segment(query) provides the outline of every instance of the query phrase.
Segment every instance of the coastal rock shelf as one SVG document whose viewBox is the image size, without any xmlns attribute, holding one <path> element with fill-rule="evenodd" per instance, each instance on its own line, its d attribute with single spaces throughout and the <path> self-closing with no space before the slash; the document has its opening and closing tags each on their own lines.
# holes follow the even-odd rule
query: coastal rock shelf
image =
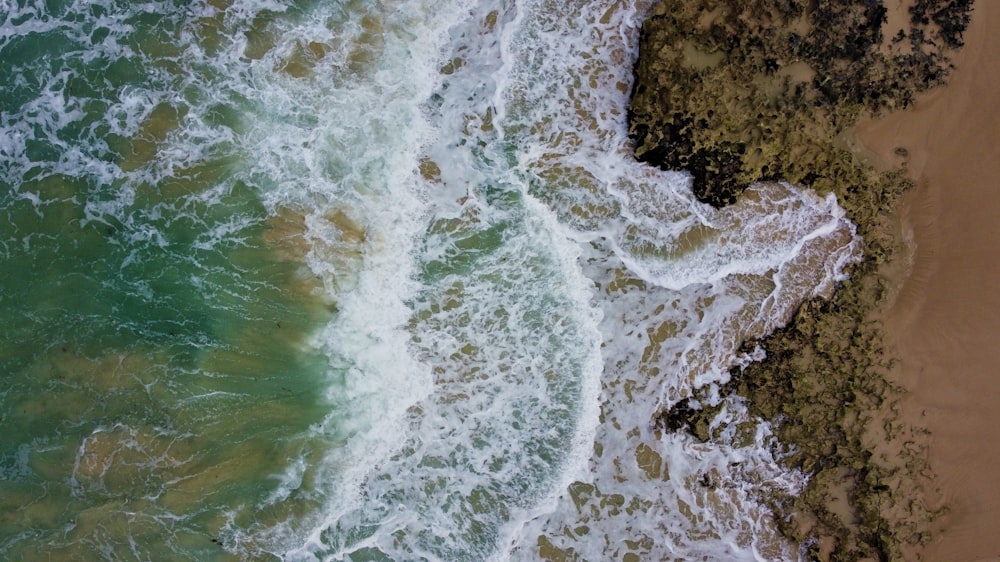
<svg viewBox="0 0 1000 562">
<path fill-rule="evenodd" d="M 921 0 L 910 7 L 908 21 L 895 21 L 880 0 L 813 2 L 806 0 L 690 0 L 662 2 L 643 24 L 632 101 L 628 117 L 637 159 L 668 169 L 690 170 L 697 199 L 717 207 L 729 204 L 752 181 L 780 179 L 829 191 L 837 182 L 836 160 L 845 158 L 837 138 L 863 111 L 908 107 L 917 92 L 943 83 L 949 69 L 948 51 L 962 45 L 962 32 L 969 21 L 972 0 Z"/>
<path fill-rule="evenodd" d="M 930 473 L 925 454 L 926 432 L 901 421 L 894 406 L 902 390 L 885 379 L 893 358 L 883 349 L 881 327 L 870 319 L 888 293 L 883 271 L 902 245 L 891 217 L 897 198 L 911 185 L 902 169 L 880 173 L 852 148 L 851 129 L 860 116 L 911 106 L 917 93 L 945 83 L 951 68 L 949 56 L 963 44 L 962 35 L 970 19 L 972 0 L 846 0 L 838 3 L 797 0 L 688 0 L 661 2 L 644 22 L 628 119 L 637 159 L 665 169 L 690 171 L 695 198 L 718 208 L 733 203 L 752 182 L 782 180 L 835 195 L 865 241 L 864 256 L 830 300 L 814 299 L 803 304 L 787 326 L 758 342 L 746 342 L 745 350 L 764 349 L 766 359 L 731 371 L 731 381 L 720 390 L 703 388 L 663 409 L 654 422 L 664 431 L 688 431 L 703 441 L 725 439 L 716 415 L 725 396 L 741 396 L 755 417 L 771 422 L 785 452 L 784 464 L 812 475 L 806 490 L 796 498 L 761 489 L 761 499 L 773 507 L 779 527 L 813 560 L 913 559 L 929 538 L 929 523 L 937 513 L 915 490 L 927 488 Z"/>
</svg>

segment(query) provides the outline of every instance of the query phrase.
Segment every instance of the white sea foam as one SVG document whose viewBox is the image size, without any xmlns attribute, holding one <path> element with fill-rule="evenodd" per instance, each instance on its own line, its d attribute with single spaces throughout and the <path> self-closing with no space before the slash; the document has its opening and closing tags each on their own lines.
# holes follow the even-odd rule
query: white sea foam
<svg viewBox="0 0 1000 562">
<path fill-rule="evenodd" d="M 653 171 L 632 161 L 624 134 L 625 103 L 640 11 L 616 6 L 559 6 L 519 2 L 521 28 L 511 34 L 505 60 L 514 60 L 501 127 L 518 134 L 519 162 L 535 190 L 584 244 L 584 271 L 595 283 L 604 313 L 602 325 L 604 359 L 602 416 L 588 475 L 564 491 L 555 510 L 527 523 L 513 544 L 512 558 L 533 559 L 541 543 L 591 560 L 619 558 L 630 552 L 640 559 L 756 559 L 795 558 L 794 552 L 773 534 L 766 512 L 754 503 L 754 493 L 767 481 L 794 491 L 797 475 L 783 475 L 772 457 L 767 425 L 760 425 L 750 445 L 704 445 L 682 435 L 663 435 L 653 430 L 651 418 L 661 408 L 687 395 L 692 387 L 724 381 L 740 341 L 766 333 L 784 321 L 802 298 L 830 290 L 859 248 L 853 229 L 835 202 L 783 184 L 755 186 L 737 206 L 717 211 L 693 201 L 682 175 Z M 736 400 L 725 409 L 729 423 L 745 418 L 745 411 Z"/>
<path fill-rule="evenodd" d="M 783 321 L 802 298 L 829 290 L 858 249 L 852 228 L 834 202 L 783 184 L 757 186 L 735 207 L 717 211 L 692 201 L 683 175 L 654 171 L 631 161 L 623 125 L 639 9 L 521 3 L 514 6 L 449 7 L 456 21 L 439 19 L 441 7 L 402 5 L 380 24 L 387 30 L 405 21 L 412 36 L 382 32 L 374 61 L 358 66 L 347 57 L 313 71 L 335 85 L 318 94 L 272 72 L 280 65 L 264 56 L 252 72 L 261 106 L 290 109 L 250 128 L 268 132 L 254 151 L 263 177 L 277 178 L 272 205 L 317 193 L 366 232 L 353 274 L 343 275 L 344 230 L 314 215 L 312 266 L 337 296 L 341 312 L 319 339 L 343 380 L 329 390 L 334 412 L 319 431 L 341 444 L 328 455 L 320 479 L 326 506 L 311 522 L 291 521 L 268 533 L 267 545 L 290 559 L 339 559 L 376 553 L 394 559 L 536 559 L 541 543 L 597 560 L 626 555 L 758 559 L 792 556 L 753 497 L 763 483 L 794 490 L 801 481 L 775 465 L 767 425 L 759 425 L 749 443 L 736 442 L 733 426 L 747 414 L 737 399 L 723 404 L 731 445 L 700 444 L 683 435 L 661 435 L 650 426 L 654 413 L 700 386 L 724 382 L 741 340 L 763 334 Z M 305 24 L 283 35 L 289 41 L 313 41 L 316 25 Z M 285 477 L 281 499 L 303 484 L 297 470 Z M 421 160 L 432 162 L 437 172 L 415 174 Z M 398 80 L 401 72 L 440 80 Z M 271 53 L 291 52 L 279 42 Z"/>
<path fill-rule="evenodd" d="M 43 172 L 91 177 L 84 220 L 123 230 L 137 260 L 144 249 L 170 247 L 170 221 L 200 221 L 244 190 L 252 190 L 270 217 L 289 209 L 304 216 L 307 266 L 323 285 L 337 313 L 309 342 L 328 356 L 327 418 L 301 437 L 312 445 L 290 456 L 259 503 L 231 507 L 222 540 L 238 556 L 272 553 L 289 560 L 339 560 L 377 554 L 396 560 L 531 560 L 557 549 L 588 559 L 789 559 L 795 550 L 780 539 L 754 495 L 765 485 L 794 491 L 803 479 L 780 470 L 767 424 L 739 435 L 747 410 L 739 400 L 711 394 L 733 365 L 753 359 L 737 352 L 741 341 L 764 334 L 785 320 L 803 298 L 829 292 L 858 251 L 858 239 L 835 201 L 786 184 L 757 185 L 735 206 L 717 211 L 692 199 L 685 174 L 653 170 L 632 160 L 624 122 L 638 27 L 648 3 L 396 1 L 316 5 L 299 12 L 268 1 L 234 3 L 223 11 L 203 2 L 179 14 L 151 2 L 125 14 L 108 4 L 106 16 L 69 29 L 79 49 L 65 55 L 89 62 L 132 56 L 150 65 L 151 83 L 114 85 L 84 143 L 63 141 L 75 123 L 97 111 L 67 93 L 70 76 L 39 67 L 46 94 L 25 103 L 23 115 L 0 115 L 0 170 L 9 178 Z M 723 444 L 701 443 L 684 434 L 662 434 L 651 421 L 658 411 L 688 395 L 702 385 L 724 412 L 717 420 Z M 243 243 L 246 230 L 263 219 L 259 210 L 238 207 L 191 242 L 200 253 L 220 252 Z M 128 15 L 160 10 L 175 19 L 176 45 L 130 42 Z M 62 20 L 25 7 L 0 24 L 0 48 L 25 35 L 63 29 Z M 178 176 L 209 178 L 178 198 L 139 209 L 136 202 Z M 25 155 L 32 137 L 67 147 L 43 168 Z M 207 274 L 191 279 L 194 289 L 239 292 L 239 280 L 223 288 Z M 241 509 L 292 514 L 248 526 Z M 99 438 L 102 428 L 81 445 L 76 463 Z M 44 193 L 20 195 L 44 211 Z M 139 279 L 133 290 L 152 292 Z"/>
</svg>

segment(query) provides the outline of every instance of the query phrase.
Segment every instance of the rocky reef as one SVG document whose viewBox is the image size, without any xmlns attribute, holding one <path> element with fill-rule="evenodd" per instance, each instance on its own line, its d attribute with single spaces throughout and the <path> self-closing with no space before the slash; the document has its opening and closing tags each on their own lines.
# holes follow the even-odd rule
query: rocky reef
<svg viewBox="0 0 1000 562">
<path fill-rule="evenodd" d="M 912 103 L 915 93 L 942 83 L 949 71 L 948 51 L 962 45 L 962 33 L 968 23 L 972 0 L 917 0 L 909 10 L 909 20 L 888 29 L 887 11 L 881 0 L 687 0 L 662 2 L 645 21 L 641 32 L 635 82 L 628 121 L 637 159 L 668 169 L 684 169 L 692 172 L 696 197 L 717 207 L 731 203 L 750 182 L 777 179 L 829 189 L 827 165 L 837 158 L 837 137 L 854 122 L 861 111 L 900 108 Z"/>
<path fill-rule="evenodd" d="M 883 348 L 880 326 L 872 315 L 885 301 L 888 290 L 884 269 L 902 247 L 892 217 L 895 201 L 910 185 L 902 170 L 879 172 L 850 148 L 849 131 L 860 115 L 910 106 L 917 93 L 945 83 L 950 69 L 949 54 L 962 45 L 962 35 L 970 19 L 972 0 L 909 0 L 907 9 L 890 12 L 881 0 L 666 0 L 655 8 L 642 27 L 629 122 L 637 159 L 665 168 L 691 171 L 695 197 L 718 208 L 735 201 L 746 186 L 755 181 L 781 180 L 835 194 L 864 241 L 864 256 L 831 298 L 806 301 L 786 326 L 760 341 L 745 343 L 746 350 L 762 348 L 767 358 L 730 372 L 730 380 L 722 389 L 695 389 L 694 395 L 670 405 L 658 414 L 654 423 L 664 431 L 689 431 L 702 441 L 722 439 L 715 417 L 723 400 L 743 400 L 754 417 L 772 423 L 783 463 L 811 475 L 805 492 L 793 497 L 762 488 L 761 500 L 772 504 L 779 527 L 812 560 L 896 560 L 917 558 L 935 513 L 918 492 L 930 483 L 922 429 L 902 422 L 894 405 L 903 391 L 886 378 L 893 361 Z"/>
</svg>

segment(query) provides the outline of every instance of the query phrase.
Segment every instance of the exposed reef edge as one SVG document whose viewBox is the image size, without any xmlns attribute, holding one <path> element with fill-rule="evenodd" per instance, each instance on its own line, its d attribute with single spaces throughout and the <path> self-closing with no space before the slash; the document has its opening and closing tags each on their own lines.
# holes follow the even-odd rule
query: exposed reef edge
<svg viewBox="0 0 1000 562">
<path fill-rule="evenodd" d="M 899 196 L 911 186 L 903 170 L 880 172 L 852 149 L 848 133 L 860 115 L 908 107 L 919 92 L 945 84 L 950 68 L 949 55 L 961 47 L 973 0 L 912 0 L 906 14 L 889 29 L 888 11 L 881 0 L 846 0 L 834 3 L 811 0 L 666 0 L 657 5 L 643 24 L 628 119 L 637 159 L 664 168 L 690 171 L 695 198 L 717 207 L 733 203 L 752 182 L 781 179 L 825 193 L 833 192 L 864 241 L 862 261 L 849 267 L 849 277 L 830 298 L 804 302 L 787 325 L 761 340 L 743 344 L 746 351 L 760 346 L 767 358 L 731 372 L 720 396 L 742 397 L 754 417 L 771 422 L 783 452 L 781 463 L 811 475 L 804 493 L 794 496 L 763 488 L 759 498 L 772 506 L 778 527 L 811 560 L 914 559 L 929 539 L 930 523 L 937 513 L 919 492 L 932 484 L 924 429 L 901 422 L 894 405 L 903 391 L 886 377 L 894 359 L 885 351 L 880 325 L 871 315 L 887 300 L 886 264 L 898 258 L 902 244 L 892 217 Z M 705 388 L 658 411 L 654 423 L 664 431 L 688 431 L 702 440 L 722 440 L 722 432 L 711 424 L 720 408 Z"/>
</svg>

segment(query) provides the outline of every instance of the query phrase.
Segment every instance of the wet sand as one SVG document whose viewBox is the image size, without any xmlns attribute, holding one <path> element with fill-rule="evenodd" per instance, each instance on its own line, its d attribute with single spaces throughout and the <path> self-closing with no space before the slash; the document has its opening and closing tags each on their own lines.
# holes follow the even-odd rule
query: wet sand
<svg viewBox="0 0 1000 562">
<path fill-rule="evenodd" d="M 887 166 L 904 166 L 917 185 L 905 198 L 899 212 L 903 235 L 910 240 L 911 264 L 907 275 L 899 275 L 897 292 L 882 316 L 889 343 L 901 360 L 894 377 L 909 391 L 903 403 L 903 417 L 931 431 L 928 456 L 940 490 L 932 495 L 950 510 L 935 522 L 933 538 L 923 552 L 923 560 L 956 562 L 1000 560 L 1000 56 L 1000 1 L 977 0 L 965 39 L 966 45 L 954 58 L 955 69 L 947 86 L 921 95 L 912 109 L 859 123 L 856 138 Z M 902 0 L 886 0 L 887 8 L 901 10 Z"/>
</svg>

